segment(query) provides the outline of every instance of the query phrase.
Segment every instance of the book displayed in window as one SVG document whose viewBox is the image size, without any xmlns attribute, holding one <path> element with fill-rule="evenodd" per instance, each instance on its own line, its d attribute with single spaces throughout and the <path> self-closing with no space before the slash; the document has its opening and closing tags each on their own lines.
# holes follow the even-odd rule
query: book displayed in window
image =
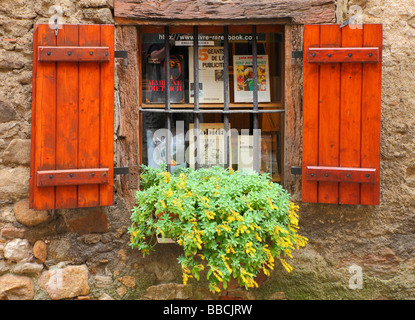
<svg viewBox="0 0 415 320">
<path fill-rule="evenodd" d="M 146 74 L 144 92 L 146 103 L 165 103 L 165 60 L 160 61 L 159 59 L 155 59 L 148 55 L 145 60 Z M 170 103 L 184 103 L 185 99 L 184 89 L 185 65 L 183 55 L 171 55 L 169 64 L 170 70 L 170 84 L 169 88 L 170 92 Z"/>
<path fill-rule="evenodd" d="M 224 58 L 224 51 L 223 47 L 209 47 L 207 48 L 200 48 L 198 57 L 199 63 L 198 62 L 199 70 L 199 103 L 224 103 L 224 84 L 223 80 Z M 189 49 L 189 102 L 194 104 L 194 51 L 192 46 Z"/>
<path fill-rule="evenodd" d="M 252 55 L 233 55 L 234 73 L 234 97 L 235 102 L 253 102 L 253 62 Z M 258 55 L 257 59 L 258 71 L 258 102 L 271 102 L 270 89 L 270 81 L 269 72 L 268 55 Z"/>
<path fill-rule="evenodd" d="M 225 144 L 224 133 L 225 135 L 224 123 L 201 123 L 199 126 L 200 133 L 199 134 L 199 145 L 195 141 L 194 124 L 189 124 L 190 133 L 189 138 L 189 144 L 188 153 L 189 165 L 191 168 L 195 168 L 195 151 L 198 146 L 199 148 L 199 155 L 200 159 L 199 168 L 209 168 L 215 166 L 222 166 L 226 164 Z M 232 159 L 232 148 L 230 146 L 229 150 L 229 158 Z M 229 147 L 231 144 L 231 139 L 229 136 Z M 230 131 L 231 125 L 230 124 L 229 129 Z"/>
</svg>

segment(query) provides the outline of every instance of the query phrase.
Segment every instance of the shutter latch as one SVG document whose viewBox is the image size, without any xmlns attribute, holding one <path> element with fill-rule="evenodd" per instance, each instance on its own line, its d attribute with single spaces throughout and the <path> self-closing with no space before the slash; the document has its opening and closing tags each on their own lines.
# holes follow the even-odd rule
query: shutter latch
<svg viewBox="0 0 415 320">
<path fill-rule="evenodd" d="M 54 21 L 54 26 L 55 34 L 56 38 L 58 36 L 59 28 L 58 21 L 58 17 L 56 17 Z"/>
</svg>

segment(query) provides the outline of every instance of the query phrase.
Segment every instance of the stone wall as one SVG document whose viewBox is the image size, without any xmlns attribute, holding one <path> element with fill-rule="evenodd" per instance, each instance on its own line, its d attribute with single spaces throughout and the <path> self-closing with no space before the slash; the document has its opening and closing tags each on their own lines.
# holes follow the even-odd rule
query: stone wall
<svg viewBox="0 0 415 320">
<path fill-rule="evenodd" d="M 218 299 L 208 292 L 204 283 L 185 286 L 181 284 L 181 271 L 176 259 L 181 248 L 173 244 L 160 245 L 156 252 L 145 258 L 128 246 L 129 208 L 119 194 L 120 186 L 116 183 L 116 201 L 113 207 L 76 210 L 63 210 L 35 212 L 28 209 L 28 197 L 30 154 L 32 41 L 34 23 L 46 23 L 53 13 L 48 10 L 53 4 L 63 7 L 63 23 L 113 23 L 113 6 L 110 0 L 55 1 L 49 0 L 3 0 L 0 9 L 0 299 Z M 349 0 L 348 5 L 358 5 L 362 8 L 364 23 L 384 23 L 384 56 L 382 105 L 381 180 L 381 205 L 376 207 L 300 204 L 303 234 L 310 239 L 309 245 L 297 253 L 292 261 L 294 269 L 289 275 L 279 267 L 260 288 L 247 292 L 229 292 L 230 296 L 255 299 L 415 299 L 415 254 L 413 249 L 415 245 L 415 167 L 413 163 L 415 148 L 415 99 L 414 87 L 415 15 L 412 0 L 386 0 L 381 2 L 374 0 Z M 363 276 L 362 289 L 352 290 L 349 286 L 353 265 L 361 268 Z M 296 190 L 295 197 L 299 198 L 300 190 Z M 346 10 L 343 18 L 349 18 Z M 116 115 L 119 107 L 116 99 Z"/>
</svg>

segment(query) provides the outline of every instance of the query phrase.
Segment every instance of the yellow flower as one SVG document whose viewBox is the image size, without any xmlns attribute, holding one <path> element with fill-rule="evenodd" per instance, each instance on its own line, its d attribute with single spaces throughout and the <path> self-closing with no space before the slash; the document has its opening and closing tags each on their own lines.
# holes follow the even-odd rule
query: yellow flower
<svg viewBox="0 0 415 320">
<path fill-rule="evenodd" d="M 279 232 L 283 232 L 281 233 L 286 234 L 289 232 L 278 225 L 275 227 L 275 234 L 278 235 L 279 235 Z"/>
<path fill-rule="evenodd" d="M 272 210 L 273 208 L 273 210 L 278 208 L 274 207 L 274 206 L 270 198 L 267 198 L 268 201 L 271 207 Z"/>
<path fill-rule="evenodd" d="M 256 231 L 255 234 L 255 236 L 258 241 L 261 242 L 262 242 L 262 237 L 261 239 L 259 235 Z"/>
<path fill-rule="evenodd" d="M 205 213 L 209 220 L 211 220 L 215 218 L 216 213 L 212 212 L 208 210 L 205 210 Z"/>
<path fill-rule="evenodd" d="M 172 190 L 171 189 L 170 187 L 169 191 L 166 192 L 165 190 L 166 196 L 168 198 L 170 198 L 173 194 Z"/>
<path fill-rule="evenodd" d="M 171 176 L 169 172 L 162 172 L 161 175 L 163 175 L 164 178 L 166 183 L 169 183 L 171 179 Z"/>
<path fill-rule="evenodd" d="M 287 271 L 288 273 L 292 271 L 293 270 L 292 266 L 291 266 L 287 263 L 285 259 L 280 259 L 281 262 L 283 266 Z"/>
<path fill-rule="evenodd" d="M 247 205 L 250 211 L 253 211 L 253 209 L 250 205 L 248 201 L 247 204 Z"/>
<path fill-rule="evenodd" d="M 251 241 L 249 242 L 245 245 L 246 250 L 245 251 L 246 253 L 251 255 L 253 258 L 254 256 L 255 251 L 256 253 L 256 249 L 253 248 L 253 244 Z"/>
<path fill-rule="evenodd" d="M 229 244 L 226 249 L 226 253 L 231 253 L 231 251 L 234 255 L 236 252 L 233 248 L 232 245 Z"/>
<path fill-rule="evenodd" d="M 163 208 L 165 209 L 166 208 L 166 204 L 165 204 L 164 200 L 160 200 L 159 202 L 161 203 Z"/>
</svg>

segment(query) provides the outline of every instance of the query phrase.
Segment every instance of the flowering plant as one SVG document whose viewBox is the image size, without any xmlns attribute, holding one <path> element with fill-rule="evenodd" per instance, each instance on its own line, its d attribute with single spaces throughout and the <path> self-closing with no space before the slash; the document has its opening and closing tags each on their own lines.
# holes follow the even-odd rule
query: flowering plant
<svg viewBox="0 0 415 320">
<path fill-rule="evenodd" d="M 236 278 L 240 286 L 247 288 L 258 287 L 255 277 L 261 272 L 268 276 L 278 260 L 289 273 L 292 269 L 285 258 L 292 257 L 292 251 L 305 245 L 308 239 L 298 234 L 298 207 L 291 202 L 289 194 L 278 184 L 271 182 L 268 174 L 250 173 L 217 167 L 197 170 L 183 169 L 171 174 L 162 167 L 156 169 L 143 166 L 141 177 L 141 190 L 136 193 L 137 206 L 133 208 L 131 218 L 133 223 L 129 229 L 131 237 L 130 246 L 139 250 L 145 255 L 156 245 L 151 239 L 155 236 L 167 237 L 176 240 L 177 244 L 183 247 L 184 253 L 178 259 L 182 268 L 184 285 L 190 277 L 199 280 L 201 270 L 207 269 L 206 276 L 209 282 L 209 289 L 213 292 L 220 292 L 222 286 L 225 290 L 231 278 Z"/>
</svg>

